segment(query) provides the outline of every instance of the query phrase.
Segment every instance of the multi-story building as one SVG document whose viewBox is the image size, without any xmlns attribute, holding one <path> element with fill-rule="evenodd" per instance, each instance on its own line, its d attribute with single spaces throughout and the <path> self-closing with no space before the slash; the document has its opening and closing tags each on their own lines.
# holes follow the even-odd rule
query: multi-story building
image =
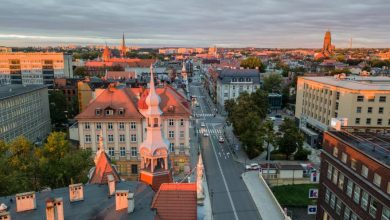
<svg viewBox="0 0 390 220">
<path fill-rule="evenodd" d="M 54 79 L 64 77 L 69 78 L 73 78 L 72 56 L 64 53 L 54 53 L 33 52 L 29 53 L 19 52 L 4 52 L 0 54 L 0 84 L 21 84 L 25 85 L 32 84 L 42 84 L 46 85 L 50 88 L 52 88 Z"/>
<path fill-rule="evenodd" d="M 361 220 L 375 219 L 380 220 L 390 220 L 390 134 L 355 132 L 338 131 L 332 130 L 324 133 L 324 137 L 323 150 L 321 156 L 321 172 L 317 219 L 322 220 L 334 219 Z"/>
<path fill-rule="evenodd" d="M 48 90 L 46 86 L 42 85 L 4 85 L 0 87 L 0 139 L 8 142 L 19 136 L 24 136 L 33 142 L 41 141 L 51 132 L 50 116 L 48 96 Z"/>
<path fill-rule="evenodd" d="M 340 75 L 332 77 L 298 77 L 295 116 L 300 125 L 300 129 L 304 132 L 307 141 L 311 146 L 321 145 L 322 141 L 322 133 L 327 130 L 331 126 L 332 118 L 348 118 L 347 127 L 359 130 L 383 131 L 390 132 L 390 77 L 348 76 Z"/>
<path fill-rule="evenodd" d="M 260 74 L 258 69 L 222 69 L 222 70 L 218 77 L 216 85 L 216 97 L 217 107 L 221 110 L 223 110 L 225 101 L 231 99 L 235 99 L 243 92 L 251 93 L 255 91 L 260 88 Z"/>
<path fill-rule="evenodd" d="M 110 87 L 98 95 L 77 117 L 78 124 L 80 147 L 84 149 L 91 149 L 93 153 L 97 151 L 99 135 L 103 135 L 104 146 L 109 156 L 115 160 L 119 171 L 122 177 L 133 180 L 138 178 L 140 158 L 139 155 L 139 147 L 146 137 L 146 131 L 147 123 L 144 116 L 140 112 L 146 110 L 148 106 L 145 102 L 149 89 L 139 88 L 127 88 L 119 89 L 114 87 Z M 188 101 L 171 86 L 155 88 L 161 100 L 160 104 L 162 125 L 163 136 L 169 140 L 169 156 L 174 172 L 189 171 L 189 119 L 191 112 Z"/>
<path fill-rule="evenodd" d="M 77 88 L 78 81 L 80 81 L 80 79 L 74 78 L 57 78 L 55 79 L 54 80 L 54 89 L 60 90 L 64 95 L 66 98 L 66 100 L 67 106 L 71 106 L 74 101 L 75 98 L 76 100 L 78 95 Z"/>
</svg>

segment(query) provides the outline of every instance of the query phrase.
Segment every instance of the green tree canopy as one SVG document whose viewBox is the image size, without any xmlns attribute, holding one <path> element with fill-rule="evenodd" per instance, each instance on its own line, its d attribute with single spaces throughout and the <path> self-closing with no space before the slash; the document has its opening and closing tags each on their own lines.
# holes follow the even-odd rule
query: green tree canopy
<svg viewBox="0 0 390 220">
<path fill-rule="evenodd" d="M 76 67 L 74 70 L 74 75 L 78 76 L 82 78 L 83 78 L 87 75 L 86 70 L 86 68 L 82 66 L 80 67 Z"/>
<path fill-rule="evenodd" d="M 245 68 L 254 69 L 257 67 L 259 70 L 259 72 L 264 72 L 265 70 L 265 66 L 261 61 L 259 58 L 255 57 L 249 57 L 244 60 L 242 60 L 240 66 Z"/>
<path fill-rule="evenodd" d="M 271 74 L 265 77 L 264 76 L 263 83 L 263 89 L 268 92 L 271 93 L 273 92 L 280 93 L 282 89 L 282 76 L 278 74 Z"/>
<path fill-rule="evenodd" d="M 64 94 L 61 91 L 57 90 L 53 90 L 49 92 L 49 93 L 50 115 L 52 124 L 53 124 L 58 127 L 62 127 L 62 124 L 67 123 L 66 113 L 67 109 L 66 98 Z"/>
<path fill-rule="evenodd" d="M 302 149 L 304 138 L 296 126 L 293 120 L 288 118 L 285 118 L 282 124 L 279 129 L 283 134 L 282 136 L 277 138 L 276 143 L 277 141 L 278 150 L 279 152 L 284 153 L 288 156 L 297 151 Z"/>
</svg>

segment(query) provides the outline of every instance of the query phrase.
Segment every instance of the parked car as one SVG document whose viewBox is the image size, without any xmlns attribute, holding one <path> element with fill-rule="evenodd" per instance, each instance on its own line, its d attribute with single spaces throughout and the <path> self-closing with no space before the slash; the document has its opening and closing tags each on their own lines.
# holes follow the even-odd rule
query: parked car
<svg viewBox="0 0 390 220">
<path fill-rule="evenodd" d="M 205 132 L 203 134 L 204 137 L 209 137 L 209 133 Z"/>
<path fill-rule="evenodd" d="M 221 143 L 224 143 L 224 138 L 221 136 L 220 136 L 218 141 Z"/>
<path fill-rule="evenodd" d="M 201 127 L 205 127 L 205 123 L 203 122 L 201 122 Z"/>
<path fill-rule="evenodd" d="M 256 163 L 251 163 L 250 165 L 246 165 L 246 170 L 259 170 L 260 169 L 260 165 Z"/>
</svg>

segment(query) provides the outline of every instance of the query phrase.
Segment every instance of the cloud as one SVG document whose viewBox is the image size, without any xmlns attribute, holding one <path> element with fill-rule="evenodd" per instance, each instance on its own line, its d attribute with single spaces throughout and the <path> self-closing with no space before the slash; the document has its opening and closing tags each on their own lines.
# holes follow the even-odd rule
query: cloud
<svg viewBox="0 0 390 220">
<path fill-rule="evenodd" d="M 218 0 L 168 0 L 164 1 L 154 0 L 115 0 L 107 1 L 85 0 L 2 0 L 2 6 L 0 10 L 0 44 L 17 45 L 35 44 L 86 43 L 119 43 L 122 32 L 126 34 L 127 42 L 132 45 L 185 46 L 207 46 L 214 45 L 268 47 L 321 47 L 324 32 L 329 28 L 332 32 L 333 40 L 337 47 L 345 47 L 350 37 L 354 38 L 354 47 L 390 47 L 389 13 L 390 1 L 386 0 L 332 0 L 324 1 L 302 0 Z"/>
</svg>

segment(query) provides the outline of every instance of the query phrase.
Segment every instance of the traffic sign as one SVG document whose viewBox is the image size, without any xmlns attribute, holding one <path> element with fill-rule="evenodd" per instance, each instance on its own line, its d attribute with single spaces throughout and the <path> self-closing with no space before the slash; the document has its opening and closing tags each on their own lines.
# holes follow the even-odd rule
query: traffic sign
<svg viewBox="0 0 390 220">
<path fill-rule="evenodd" d="M 315 172 L 313 172 L 310 174 L 310 178 L 311 182 L 319 182 L 319 173 Z"/>
<path fill-rule="evenodd" d="M 318 197 L 318 189 L 312 188 L 313 189 L 309 189 L 309 198 L 312 199 L 317 199 Z"/>
<path fill-rule="evenodd" d="M 317 213 L 317 205 L 308 205 L 307 211 L 309 215 L 312 215 Z"/>
</svg>

